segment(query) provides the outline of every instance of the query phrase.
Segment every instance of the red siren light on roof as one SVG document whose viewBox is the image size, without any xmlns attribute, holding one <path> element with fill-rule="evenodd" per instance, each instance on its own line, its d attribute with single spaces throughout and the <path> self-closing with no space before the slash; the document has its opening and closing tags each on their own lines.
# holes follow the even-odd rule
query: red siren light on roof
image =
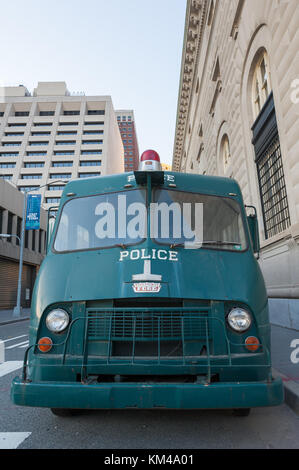
<svg viewBox="0 0 299 470">
<path fill-rule="evenodd" d="M 139 171 L 162 171 L 159 154 L 156 151 L 152 150 L 147 150 L 142 153 L 142 154 L 140 158 L 139 169 Z"/>
</svg>

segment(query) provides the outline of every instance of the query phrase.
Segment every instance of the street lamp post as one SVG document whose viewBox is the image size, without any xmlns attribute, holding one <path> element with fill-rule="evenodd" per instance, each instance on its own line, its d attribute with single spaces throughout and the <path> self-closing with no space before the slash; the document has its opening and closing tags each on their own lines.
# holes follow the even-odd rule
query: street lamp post
<svg viewBox="0 0 299 470">
<path fill-rule="evenodd" d="M 26 213 L 27 201 L 27 194 L 33 191 L 36 192 L 36 190 L 31 189 L 24 192 L 24 196 L 23 211 L 21 231 L 20 247 L 19 270 L 18 280 L 17 295 L 17 303 L 13 310 L 13 317 L 20 318 L 22 309 L 21 306 L 21 288 L 22 278 L 23 258 L 24 246 L 25 224 Z M 61 182 L 66 183 L 65 181 L 61 180 L 56 180 L 46 184 L 39 187 L 40 189 L 46 186 L 50 186 Z"/>
</svg>

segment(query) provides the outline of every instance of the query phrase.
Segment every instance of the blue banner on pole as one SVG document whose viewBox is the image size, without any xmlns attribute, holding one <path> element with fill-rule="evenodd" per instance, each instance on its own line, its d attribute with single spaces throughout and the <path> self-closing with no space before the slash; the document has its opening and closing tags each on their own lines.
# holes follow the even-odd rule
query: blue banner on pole
<svg viewBox="0 0 299 470">
<path fill-rule="evenodd" d="M 36 230 L 40 228 L 40 214 L 41 200 L 41 196 L 42 195 L 39 194 L 35 195 L 28 195 L 27 200 L 26 222 L 25 230 Z"/>
</svg>

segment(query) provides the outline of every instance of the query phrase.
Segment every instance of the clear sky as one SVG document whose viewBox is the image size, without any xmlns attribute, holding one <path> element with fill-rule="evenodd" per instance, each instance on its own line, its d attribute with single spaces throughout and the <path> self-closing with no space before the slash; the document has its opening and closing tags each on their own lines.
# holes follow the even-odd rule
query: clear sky
<svg viewBox="0 0 299 470">
<path fill-rule="evenodd" d="M 86 95 L 111 95 L 115 109 L 134 109 L 140 153 L 148 148 L 152 148 L 158 151 L 163 162 L 171 163 L 172 159 L 185 18 L 186 0 L 52 0 L 48 1 L 34 0 L 12 0 L 1 3 L 0 47 L 1 53 L 0 84 L 11 85 L 24 84 L 31 93 L 39 81 L 65 81 L 70 92 L 84 91 Z"/>
</svg>

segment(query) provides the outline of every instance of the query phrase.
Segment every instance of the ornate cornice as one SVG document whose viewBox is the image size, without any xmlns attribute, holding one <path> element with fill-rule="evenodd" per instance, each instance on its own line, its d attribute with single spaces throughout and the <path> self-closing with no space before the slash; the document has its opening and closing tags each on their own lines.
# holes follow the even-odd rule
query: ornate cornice
<svg viewBox="0 0 299 470">
<path fill-rule="evenodd" d="M 175 137 L 172 167 L 174 171 L 179 171 L 181 166 L 181 161 L 183 157 L 184 144 L 188 121 L 190 102 L 196 76 L 195 73 L 197 69 L 198 60 L 207 6 L 209 0 L 187 0 L 185 28 L 180 79 L 177 112 Z"/>
</svg>

